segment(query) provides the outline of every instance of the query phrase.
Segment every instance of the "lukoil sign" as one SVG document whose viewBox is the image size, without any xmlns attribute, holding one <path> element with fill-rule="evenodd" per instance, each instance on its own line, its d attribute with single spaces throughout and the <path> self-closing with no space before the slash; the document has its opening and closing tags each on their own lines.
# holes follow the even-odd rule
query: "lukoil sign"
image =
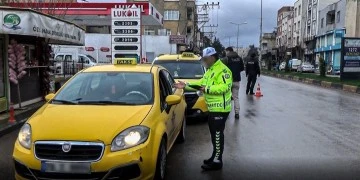
<svg viewBox="0 0 360 180">
<path fill-rule="evenodd" d="M 116 18 L 121 18 L 119 17 L 127 18 L 125 17 L 130 18 L 139 18 L 140 16 L 139 11 L 135 10 L 128 9 L 128 10 L 117 9 L 115 10 L 114 10 L 112 15 L 114 15 L 111 17 Z"/>
</svg>

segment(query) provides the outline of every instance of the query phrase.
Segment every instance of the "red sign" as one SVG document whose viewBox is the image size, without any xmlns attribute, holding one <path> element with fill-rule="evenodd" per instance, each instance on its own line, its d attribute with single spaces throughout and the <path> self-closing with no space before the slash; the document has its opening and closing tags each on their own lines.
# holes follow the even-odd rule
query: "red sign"
<svg viewBox="0 0 360 180">
<path fill-rule="evenodd" d="M 85 47 L 85 50 L 88 51 L 94 51 L 95 50 L 94 47 Z"/>
<path fill-rule="evenodd" d="M 99 49 L 103 52 L 109 52 L 110 50 L 111 49 L 106 47 L 102 47 Z"/>
<path fill-rule="evenodd" d="M 8 3 L 9 6 L 14 7 L 24 8 L 35 7 L 40 11 L 44 13 L 73 15 L 111 15 L 111 8 L 119 8 L 123 9 L 126 8 L 130 8 L 134 5 L 139 8 L 141 9 L 142 15 L 150 15 L 150 9 L 149 11 L 150 4 L 149 2 L 129 3 L 64 3 L 60 2 L 56 3 L 31 3 L 27 2 L 25 3 Z"/>
<path fill-rule="evenodd" d="M 115 10 L 113 13 L 113 17 L 116 17 L 114 18 L 119 17 L 140 17 L 140 13 L 139 15 L 138 12 L 135 10 L 126 10 L 118 9 L 120 10 Z"/>
</svg>

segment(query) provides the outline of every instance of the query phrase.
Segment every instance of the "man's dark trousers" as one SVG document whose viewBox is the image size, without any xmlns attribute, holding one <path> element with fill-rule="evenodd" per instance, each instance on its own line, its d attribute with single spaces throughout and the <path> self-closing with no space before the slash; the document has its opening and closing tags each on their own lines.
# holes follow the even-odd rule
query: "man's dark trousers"
<svg viewBox="0 0 360 180">
<path fill-rule="evenodd" d="M 248 95 L 249 91 L 252 95 L 254 92 L 254 88 L 257 80 L 257 76 L 255 75 L 248 75 L 247 87 L 246 92 Z"/>
</svg>

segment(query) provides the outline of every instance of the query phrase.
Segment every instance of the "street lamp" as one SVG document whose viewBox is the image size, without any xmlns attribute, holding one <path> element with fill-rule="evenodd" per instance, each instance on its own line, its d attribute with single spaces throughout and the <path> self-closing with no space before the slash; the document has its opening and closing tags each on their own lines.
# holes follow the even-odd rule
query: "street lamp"
<svg viewBox="0 0 360 180">
<path fill-rule="evenodd" d="M 230 22 L 228 23 L 233 24 L 237 26 L 237 52 L 238 54 L 239 44 L 239 31 L 240 25 L 248 24 L 246 23 L 248 22 L 238 23 Z"/>
</svg>

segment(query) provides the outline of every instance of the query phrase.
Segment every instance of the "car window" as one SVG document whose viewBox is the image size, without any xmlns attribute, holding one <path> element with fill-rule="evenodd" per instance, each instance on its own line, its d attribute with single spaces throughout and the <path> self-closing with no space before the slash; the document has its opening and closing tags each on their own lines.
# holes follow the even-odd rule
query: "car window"
<svg viewBox="0 0 360 180">
<path fill-rule="evenodd" d="M 162 72 L 160 70 L 159 75 L 159 82 L 160 88 L 159 86 L 160 92 L 160 99 L 161 107 L 161 111 L 165 110 L 167 108 L 166 97 L 167 97 L 169 93 L 166 87 L 165 78 Z"/>
<path fill-rule="evenodd" d="M 72 55 L 66 55 L 65 57 L 65 61 L 72 61 Z"/>
<path fill-rule="evenodd" d="M 152 104 L 153 100 L 153 79 L 151 73 L 144 73 L 122 72 L 89 72 L 85 73 L 81 73 L 77 75 L 68 83 L 64 87 L 58 94 L 55 98 L 56 100 L 69 101 L 81 104 L 87 104 L 84 102 L 91 102 L 104 101 L 121 104 L 120 103 L 126 104 L 139 105 Z"/>
<path fill-rule="evenodd" d="M 58 55 L 57 57 L 56 55 L 55 61 L 63 61 L 63 57 L 65 56 L 61 55 Z"/>
<path fill-rule="evenodd" d="M 172 94 L 177 90 L 175 89 L 177 88 L 173 87 L 173 85 L 175 82 L 171 74 L 167 71 L 163 71 L 164 75 L 165 73 L 166 80 L 167 78 L 169 85 L 170 83 L 170 89 L 172 90 Z"/>
<path fill-rule="evenodd" d="M 154 63 L 162 66 L 168 70 L 175 79 L 197 79 L 202 77 L 204 73 L 204 70 L 200 62 L 201 61 L 178 61 L 162 60 L 158 60 L 154 62 Z"/>
</svg>

